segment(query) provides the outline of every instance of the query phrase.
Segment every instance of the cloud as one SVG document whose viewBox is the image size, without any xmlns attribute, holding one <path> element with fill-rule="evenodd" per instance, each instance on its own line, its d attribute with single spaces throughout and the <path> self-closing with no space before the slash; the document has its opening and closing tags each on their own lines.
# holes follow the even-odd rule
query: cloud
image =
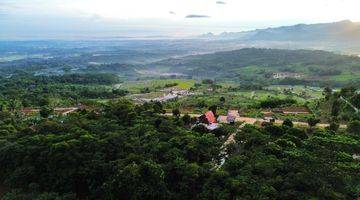
<svg viewBox="0 0 360 200">
<path fill-rule="evenodd" d="M 210 16 L 206 15 L 202 15 L 190 14 L 192 15 L 188 15 L 184 18 L 210 18 Z"/>
<path fill-rule="evenodd" d="M 20 7 L 13 3 L 9 1 L 5 0 L 1 1 L 3 2 L 0 2 L 0 17 L 8 16 L 9 12 L 16 10 L 15 9 L 21 8 Z"/>
<path fill-rule="evenodd" d="M 172 11 L 169 11 L 169 14 L 174 15 L 176 15 L 176 13 Z"/>
<path fill-rule="evenodd" d="M 3 2 L 0 2 L 0 10 L 14 9 L 19 8 L 21 7 L 17 5 L 13 2 L 8 1 L 4 0 Z"/>
<path fill-rule="evenodd" d="M 89 16 L 89 20 L 94 21 L 101 21 L 102 17 L 101 16 L 96 14 L 91 14 L 93 15 Z"/>
<path fill-rule="evenodd" d="M 225 5 L 226 3 L 227 2 L 221 1 L 217 1 L 216 4 Z"/>
</svg>

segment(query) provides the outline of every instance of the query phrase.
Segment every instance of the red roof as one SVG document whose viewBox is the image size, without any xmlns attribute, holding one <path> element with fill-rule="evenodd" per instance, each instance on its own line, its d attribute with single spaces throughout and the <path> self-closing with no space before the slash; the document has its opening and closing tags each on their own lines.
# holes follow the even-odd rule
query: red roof
<svg viewBox="0 0 360 200">
<path fill-rule="evenodd" d="M 205 115 L 209 123 L 217 123 L 216 119 L 212 111 L 209 111 L 205 113 Z"/>
</svg>

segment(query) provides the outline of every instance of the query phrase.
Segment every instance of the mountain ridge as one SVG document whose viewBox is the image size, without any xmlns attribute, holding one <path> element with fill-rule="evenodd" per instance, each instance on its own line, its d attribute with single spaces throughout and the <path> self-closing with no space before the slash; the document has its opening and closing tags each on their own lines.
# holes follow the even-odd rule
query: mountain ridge
<svg viewBox="0 0 360 200">
<path fill-rule="evenodd" d="M 249 31 L 237 32 L 224 32 L 218 35 L 216 35 L 209 33 L 200 36 L 198 37 L 203 39 L 222 40 L 233 40 L 256 41 L 326 41 L 337 42 L 350 41 L 360 42 L 360 22 L 353 22 L 349 20 L 344 20 L 342 21 L 328 23 L 306 24 L 298 24 L 290 26 L 283 26 L 261 29 L 257 29 Z"/>
</svg>

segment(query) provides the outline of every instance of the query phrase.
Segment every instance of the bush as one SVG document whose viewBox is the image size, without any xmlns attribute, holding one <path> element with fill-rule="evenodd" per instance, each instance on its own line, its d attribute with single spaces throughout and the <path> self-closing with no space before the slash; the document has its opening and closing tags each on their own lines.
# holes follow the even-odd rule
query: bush
<svg viewBox="0 0 360 200">
<path fill-rule="evenodd" d="M 290 119 L 286 119 L 284 120 L 282 125 L 285 126 L 289 127 L 293 127 L 293 123 Z"/>
<path fill-rule="evenodd" d="M 209 84 L 210 85 L 214 83 L 214 81 L 210 79 L 204 79 L 203 81 L 202 79 L 202 84 Z"/>
<path fill-rule="evenodd" d="M 328 130 L 335 132 L 338 131 L 339 127 L 340 127 L 339 123 L 338 123 L 334 121 L 332 121 L 329 126 L 328 128 L 327 126 Z"/>
<path fill-rule="evenodd" d="M 192 130 L 199 133 L 203 134 L 211 132 L 203 125 L 201 124 L 198 125 L 194 126 Z"/>
<path fill-rule="evenodd" d="M 47 106 L 45 106 L 41 108 L 40 112 L 40 116 L 44 118 L 48 118 L 53 112 L 53 109 Z"/>
<path fill-rule="evenodd" d="M 311 127 L 317 126 L 315 125 L 317 124 L 321 121 L 319 119 L 312 117 L 311 117 L 307 119 L 308 125 Z"/>
<path fill-rule="evenodd" d="M 347 131 L 349 133 L 355 135 L 359 135 L 360 137 L 360 121 L 358 120 L 354 120 L 352 121 L 348 124 Z"/>
<path fill-rule="evenodd" d="M 270 133 L 273 136 L 280 136 L 284 134 L 284 130 L 280 127 L 272 125 L 266 125 L 265 128 L 266 132 Z"/>
<path fill-rule="evenodd" d="M 191 124 L 191 119 L 190 115 L 186 114 L 182 117 L 182 121 L 183 121 L 185 125 L 187 125 Z"/>
<path fill-rule="evenodd" d="M 180 111 L 177 107 L 176 109 L 173 109 L 172 112 L 173 116 L 178 117 L 180 117 Z"/>
<path fill-rule="evenodd" d="M 293 128 L 291 128 L 287 130 L 286 133 L 290 135 L 294 136 L 301 139 L 304 139 L 308 138 L 307 134 L 303 131 L 299 129 Z"/>
</svg>

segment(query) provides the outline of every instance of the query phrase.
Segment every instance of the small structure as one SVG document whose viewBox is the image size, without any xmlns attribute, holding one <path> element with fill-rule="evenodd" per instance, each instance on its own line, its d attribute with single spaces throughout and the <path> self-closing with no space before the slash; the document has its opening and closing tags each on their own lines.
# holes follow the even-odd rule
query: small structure
<svg viewBox="0 0 360 200">
<path fill-rule="evenodd" d="M 146 98 L 134 98 L 134 100 L 137 100 L 141 102 L 164 102 L 172 100 L 183 97 L 188 96 L 194 95 L 196 93 L 192 93 L 187 90 L 183 90 L 173 91 L 171 90 L 169 93 L 165 94 L 162 96 L 150 99 Z"/>
<path fill-rule="evenodd" d="M 219 126 L 219 124 L 214 113 L 212 112 L 214 111 L 207 111 L 207 112 L 199 117 L 199 124 L 201 124 L 209 130 L 213 130 L 218 128 Z"/>
<path fill-rule="evenodd" d="M 227 116 L 226 121 L 231 124 L 234 124 L 237 117 L 240 117 L 239 112 L 236 110 L 229 110 Z"/>
<path fill-rule="evenodd" d="M 213 123 L 217 123 L 216 117 L 215 116 L 213 112 L 211 111 L 209 111 L 205 113 L 205 116 L 206 118 L 210 124 Z"/>
<path fill-rule="evenodd" d="M 292 78 L 301 78 L 302 76 L 301 74 L 288 72 L 279 72 L 277 73 L 273 73 L 273 78 L 276 79 Z"/>
</svg>

